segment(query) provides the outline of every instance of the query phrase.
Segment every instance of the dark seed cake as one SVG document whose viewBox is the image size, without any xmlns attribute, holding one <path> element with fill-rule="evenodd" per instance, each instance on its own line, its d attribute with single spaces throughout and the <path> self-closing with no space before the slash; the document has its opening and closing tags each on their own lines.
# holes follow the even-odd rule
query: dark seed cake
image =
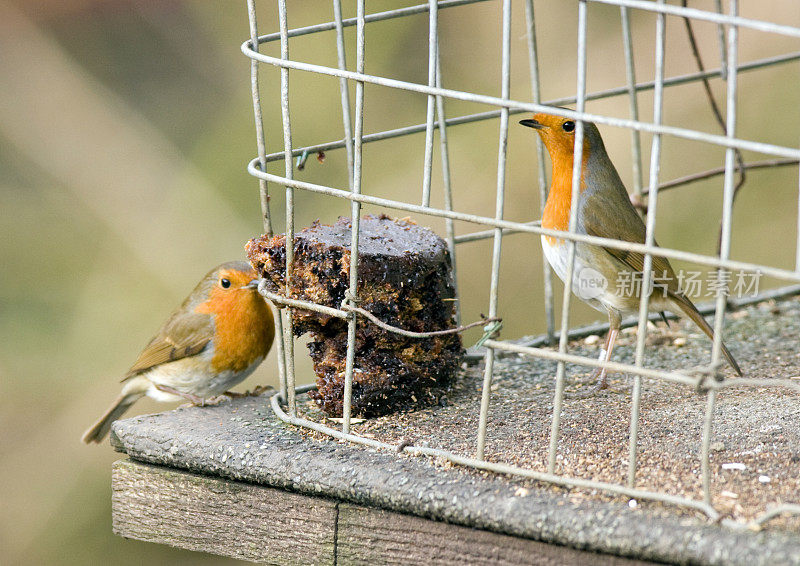
<svg viewBox="0 0 800 566">
<path fill-rule="evenodd" d="M 364 217 L 359 225 L 358 305 L 389 325 L 416 332 L 443 330 L 455 326 L 454 288 L 450 256 L 445 242 L 433 232 L 407 219 L 397 221 L 383 215 Z M 382 329 L 361 317 L 357 326 L 352 405 L 352 415 L 369 417 L 437 402 L 444 387 L 451 382 L 459 365 L 463 351 L 459 334 L 451 334 L 426 338 L 409 338 Z M 340 307 L 349 285 L 351 218 L 340 218 L 334 225 L 325 225 L 318 222 L 296 234 L 294 242 L 294 261 L 289 292 L 290 298 L 310 301 L 330 307 Z M 347 321 L 311 311 L 293 309 L 293 326 L 296 335 L 308 333 L 311 339 L 308 347 L 314 364 L 318 389 L 310 394 L 325 412 L 332 416 L 341 416 L 347 345 Z M 251 240 L 246 247 L 248 259 L 274 293 L 285 294 L 285 234 L 270 238 L 264 236 Z"/>
</svg>

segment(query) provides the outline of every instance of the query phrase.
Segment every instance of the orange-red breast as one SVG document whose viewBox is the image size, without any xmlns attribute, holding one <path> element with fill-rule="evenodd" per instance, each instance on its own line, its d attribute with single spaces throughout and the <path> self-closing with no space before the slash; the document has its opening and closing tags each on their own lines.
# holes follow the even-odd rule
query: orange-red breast
<svg viewBox="0 0 800 566">
<path fill-rule="evenodd" d="M 581 181 L 577 207 L 577 233 L 638 243 L 645 243 L 646 228 L 633 206 L 624 185 L 606 152 L 599 130 L 591 122 L 584 122 L 584 138 L 582 154 Z M 639 312 L 644 254 L 578 242 L 576 246 L 572 288 L 576 295 L 596 309 L 608 313 L 610 328 L 599 360 L 606 361 L 610 359 L 623 314 Z M 575 122 L 567 118 L 542 113 L 519 122 L 525 126 L 534 128 L 547 148 L 552 162 L 552 180 L 542 219 L 542 228 L 567 231 L 571 205 Z M 652 256 L 653 285 L 648 307 L 655 312 L 667 310 L 690 318 L 713 341 L 713 330 L 694 305 L 683 293 L 669 261 L 665 257 Z M 565 240 L 543 235 L 541 239 L 545 257 L 562 280 L 566 278 L 568 250 Z M 737 374 L 743 375 L 736 361 L 723 343 L 722 352 Z M 606 387 L 606 370 L 598 368 L 595 374 L 598 389 Z M 620 282 L 640 282 L 629 286 Z"/>
<path fill-rule="evenodd" d="M 256 290 L 257 274 L 249 265 L 241 260 L 222 264 L 208 273 L 193 291 L 171 315 L 143 351 L 122 380 L 125 384 L 120 395 L 106 412 L 81 438 L 85 443 L 100 442 L 110 429 L 112 422 L 120 417 L 132 404 L 145 395 L 159 401 L 176 401 L 187 399 L 196 404 L 204 404 L 205 400 L 223 393 L 245 379 L 262 361 L 270 349 L 274 336 L 273 315 L 265 300 Z"/>
</svg>

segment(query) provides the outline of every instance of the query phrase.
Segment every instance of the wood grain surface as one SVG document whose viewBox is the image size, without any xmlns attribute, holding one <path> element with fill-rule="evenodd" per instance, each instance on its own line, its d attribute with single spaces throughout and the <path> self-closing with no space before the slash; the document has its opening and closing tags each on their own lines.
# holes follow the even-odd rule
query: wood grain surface
<svg viewBox="0 0 800 566">
<path fill-rule="evenodd" d="M 123 460 L 114 463 L 112 474 L 112 501 L 113 531 L 120 536 L 269 564 L 370 564 L 438 565 L 443 564 L 574 566 L 588 564 L 606 566 L 633 566 L 647 563 L 583 551 L 383 510 L 297 494 L 277 489 L 194 474 L 165 467 Z"/>
</svg>

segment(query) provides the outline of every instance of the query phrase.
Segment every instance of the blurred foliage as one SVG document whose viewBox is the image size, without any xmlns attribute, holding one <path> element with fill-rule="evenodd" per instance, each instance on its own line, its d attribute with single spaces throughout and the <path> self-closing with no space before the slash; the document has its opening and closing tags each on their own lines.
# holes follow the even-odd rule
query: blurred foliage
<svg viewBox="0 0 800 566">
<path fill-rule="evenodd" d="M 262 231 L 256 182 L 244 170 L 255 151 L 248 62 L 238 48 L 249 33 L 244 3 L 19 0 L 0 4 L 0 69 L 5 77 L 0 88 L 0 261 L 0 330 L 0 421 L 5 457 L 0 467 L 3 488 L 0 542 L 6 564 L 223 563 L 229 560 L 116 538 L 110 530 L 109 464 L 118 457 L 107 447 L 84 447 L 78 437 L 119 391 L 117 380 L 163 319 L 212 264 L 242 256 L 243 242 Z M 797 169 L 750 172 L 734 213 L 733 258 L 792 268 L 797 204 Z M 491 3 L 440 11 L 443 78 L 447 87 L 495 95 L 499 94 L 499 6 Z M 799 81 L 784 80 L 797 63 L 740 75 L 739 136 L 789 146 L 797 145 Z M 506 338 L 543 332 L 540 246 L 534 235 L 513 235 L 503 242 L 500 309 Z M 487 121 L 449 129 L 453 186 L 457 210 L 494 215 L 498 122 Z M 659 204 L 658 239 L 662 245 L 713 254 L 721 210 L 722 177 L 662 194 Z M 427 81 L 427 15 L 368 26 L 367 72 L 421 82 Z M 424 134 L 364 146 L 364 193 L 417 201 L 421 190 Z M 572 94 L 575 82 L 575 4 L 564 2 L 538 2 L 537 15 L 544 100 Z M 338 80 L 292 72 L 293 145 L 300 146 L 342 138 Z M 625 84 L 617 8 L 589 6 L 589 91 Z M 539 217 L 533 136 L 511 120 L 505 218 L 526 221 Z M 365 132 L 421 123 L 425 121 L 426 97 L 366 85 Z M 467 276 L 459 281 L 465 322 L 487 310 L 491 245 L 489 240 L 460 247 L 456 260 Z M 660 177 L 665 180 L 721 165 L 723 149 L 668 137 L 665 141 Z M 664 115 L 667 123 L 719 133 L 698 84 L 668 88 Z M 514 6 L 512 41 L 512 98 L 530 99 L 523 5 Z M 263 65 L 261 83 L 269 151 L 282 151 L 278 69 Z M 349 213 L 349 203 L 297 191 L 297 227 Z M 336 66 L 335 35 L 326 33 L 291 40 L 293 59 Z M 345 153 L 330 151 L 323 165 L 311 157 L 299 179 L 347 188 Z M 796 40 L 741 31 L 741 61 L 797 50 Z M 636 13 L 633 22 L 638 79 L 652 78 L 653 15 Z M 694 71 L 681 22 L 668 20 L 667 76 Z M 630 187 L 630 132 L 604 127 L 605 145 Z M 798 26 L 797 7 L 787 3 L 745 3 L 744 15 Z M 291 2 L 290 25 L 296 27 L 333 19 L 328 1 Z M 715 26 L 698 23 L 696 28 L 708 66 L 718 58 Z M 627 118 L 628 100 L 621 97 L 587 104 L 589 110 Z M 278 30 L 275 3 L 259 3 L 261 34 Z M 244 386 L 277 381 L 274 354 Z M 283 189 L 271 185 L 276 230 L 283 227 Z M 471 103 L 447 101 L 448 117 L 488 109 Z M 599 314 L 573 301 L 572 325 L 595 320 Z M 433 205 L 442 205 L 439 156 L 434 159 Z M 311 381 L 310 364 L 298 347 L 300 381 Z M 639 94 L 643 120 L 652 114 L 652 93 Z M 370 1 L 370 13 L 396 7 L 398 2 Z M 349 63 L 354 63 L 354 27 L 346 30 Z M 164 407 L 143 400 L 133 412 L 161 411 Z M 444 234 L 440 219 L 415 218 Z M 714 79 L 714 92 L 723 101 L 725 84 Z M 269 168 L 282 174 L 284 164 L 275 161 Z M 650 139 L 643 135 L 646 167 Z M 477 229 L 458 223 L 459 234 Z M 277 43 L 261 47 L 276 54 Z M 692 5 L 713 8 L 706 0 Z M 356 10 L 348 3 L 346 18 Z"/>
</svg>

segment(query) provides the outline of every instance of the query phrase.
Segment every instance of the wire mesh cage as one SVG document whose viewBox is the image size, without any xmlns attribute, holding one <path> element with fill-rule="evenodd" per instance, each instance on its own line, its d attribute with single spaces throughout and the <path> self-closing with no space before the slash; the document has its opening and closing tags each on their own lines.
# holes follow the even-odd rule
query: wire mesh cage
<svg viewBox="0 0 800 566">
<path fill-rule="evenodd" d="M 556 237 L 567 241 L 570 251 L 565 281 L 572 281 L 577 243 L 587 243 L 644 255 L 641 288 L 652 286 L 654 256 L 699 265 L 712 272 L 713 298 L 714 334 L 709 365 L 666 370 L 647 366 L 645 352 L 649 316 L 647 292 L 642 295 L 638 316 L 626 322 L 637 326 L 634 363 L 615 362 L 568 352 L 569 339 L 608 329 L 608 325 L 570 329 L 572 293 L 564 292 L 559 311 L 556 296 L 559 290 L 545 261 L 542 276 L 545 311 L 541 336 L 528 340 L 500 340 L 498 324 L 488 323 L 478 349 L 471 349 L 469 356 L 483 358 L 484 370 L 473 453 L 465 454 L 429 446 L 400 446 L 406 453 L 438 457 L 466 467 L 684 507 L 721 520 L 721 512 L 712 504 L 710 458 L 717 394 L 722 389 L 757 387 L 800 390 L 797 379 L 718 379 L 723 361 L 722 331 L 728 305 L 746 303 L 748 299 L 731 299 L 730 289 L 761 275 L 794 285 L 771 292 L 772 297 L 796 292 L 800 276 L 800 229 L 795 243 L 782 239 L 795 250 L 789 268 L 731 259 L 734 203 L 746 171 L 797 165 L 800 149 L 782 142 L 758 141 L 737 136 L 737 117 L 757 100 L 740 100 L 739 75 L 774 68 L 796 73 L 800 52 L 790 50 L 740 62 L 740 32 L 756 34 L 762 43 L 781 37 L 799 46 L 800 28 L 740 16 L 738 0 L 702 9 L 641 0 L 587 0 L 575 2 L 577 35 L 561 41 L 577 68 L 574 96 L 542 101 L 539 63 L 561 55 L 538 50 L 537 33 L 543 25 L 535 16 L 533 0 L 515 8 L 524 13 L 526 36 L 516 41 L 512 34 L 512 1 L 488 3 L 499 14 L 499 96 L 447 88 L 447 68 L 441 63 L 441 13 L 470 9 L 486 0 L 443 0 L 367 14 L 364 0 L 357 1 L 356 16 L 344 19 L 340 0 L 332 0 L 333 21 L 291 29 L 286 0 L 277 0 L 279 32 L 259 36 L 255 0 L 248 0 L 251 38 L 241 46 L 249 60 L 259 155 L 248 164 L 248 172 L 259 180 L 265 232 L 273 234 L 269 189 L 285 189 L 286 273 L 291 274 L 298 193 L 323 195 L 349 203 L 352 225 L 351 250 L 359 249 L 359 221 L 363 206 L 443 221 L 452 258 L 460 245 L 485 239 L 492 244 L 484 261 L 491 266 L 488 297 L 483 300 L 489 321 L 505 317 L 500 300 L 501 251 L 513 234 Z M 646 219 L 646 239 L 639 243 L 579 233 L 576 229 L 577 199 L 571 201 L 569 230 L 544 229 L 540 222 L 512 220 L 505 206 L 508 184 L 509 126 L 513 114 L 548 113 L 576 121 L 572 187 L 579 187 L 586 122 L 630 132 L 632 199 Z M 332 437 L 376 448 L 399 447 L 351 431 L 351 402 L 357 325 L 381 323 L 353 306 L 357 298 L 358 262 L 350 262 L 349 301 L 335 309 L 260 289 L 280 309 L 278 350 L 281 390 L 272 400 L 272 408 L 282 420 Z M 626 482 L 613 483 L 558 473 L 557 466 L 567 366 L 609 369 L 632 377 Z M 533 469 L 491 461 L 485 457 L 496 358 L 505 352 L 557 362 L 550 420 L 549 447 L 545 469 Z M 706 397 L 697 457 L 702 483 L 702 499 L 641 488 L 637 470 L 641 398 L 644 379 L 654 383 L 673 383 Z M 291 309 L 307 309 L 348 321 L 348 346 L 341 428 L 333 428 L 298 414 L 296 396 L 312 386 L 296 387 Z M 660 193 L 705 179 L 721 177 L 721 220 L 716 254 L 656 246 L 654 238 Z M 496 125 L 493 155 L 483 155 L 483 164 L 496 170 L 494 215 L 463 212 L 454 205 L 461 189 L 452 180 L 449 131 L 481 122 Z M 365 65 L 370 25 L 413 19 L 416 40 L 427 16 L 427 60 L 417 61 L 420 75 L 427 64 L 427 81 L 406 80 L 368 73 Z M 339 140 L 295 146 L 292 125 L 304 119 L 289 111 L 296 91 L 291 89 L 293 73 L 314 74 L 340 85 L 341 114 L 326 117 L 343 134 Z M 412 140 L 415 153 L 422 161 L 422 182 L 403 199 L 379 197 L 364 182 L 364 144 L 387 143 L 402 138 Z M 396 90 L 425 100 L 425 122 L 365 132 L 365 87 L 383 87 L 376 97 Z M 587 91 L 588 37 L 592 26 L 611 29 L 621 46 L 618 60 L 603 63 L 625 71 L 626 83 L 592 92 Z M 686 85 L 702 86 L 721 133 L 666 124 L 663 112 L 671 90 Z M 723 165 L 665 182 L 659 177 L 665 143 L 676 140 L 708 152 L 720 151 Z M 308 182 L 295 175 L 309 155 L 343 150 L 347 171 L 347 187 Z M 679 73 L 667 76 L 667 26 L 686 26 L 692 58 L 680 61 Z M 512 45 L 526 49 L 528 95 L 523 99 L 513 97 L 511 75 Z M 283 151 L 268 154 L 261 108 L 281 109 Z M 328 50 L 309 61 L 290 58 L 290 43 L 318 34 L 326 36 Z M 692 25 L 712 31 L 719 61 L 715 68 L 704 68 Z M 279 100 L 262 100 L 258 73 L 262 64 L 278 68 L 269 78 L 280 83 Z M 548 187 L 545 147 L 537 139 L 538 179 L 530 175 L 529 186 L 537 185 L 543 209 Z M 626 97 L 628 117 L 586 110 L 586 102 Z M 800 514 L 800 504 L 782 501 L 764 510 L 748 524 L 758 526 L 781 514 Z M 652 59 L 654 80 L 637 81 L 636 55 Z M 457 101 L 483 107 L 480 111 L 447 117 L 444 104 Z M 653 42 L 635 42 L 632 21 L 640 17 Z M 718 108 L 709 82 L 717 79 L 725 92 L 724 113 Z M 640 119 L 644 94 L 652 98 L 652 120 Z M 459 288 L 472 266 L 459 264 L 455 276 Z M 355 45 L 355 65 L 347 66 L 347 38 Z M 797 132 L 796 107 L 782 121 Z M 650 139 L 649 167 L 644 162 L 644 135 Z M 268 164 L 283 161 L 284 173 L 269 172 Z M 267 54 L 272 43 L 279 44 L 280 54 Z M 796 206 L 791 212 L 795 228 L 800 226 Z M 318 202 L 302 198 L 303 205 L 320 207 Z M 335 49 L 336 65 L 325 64 Z M 472 227 L 456 235 L 458 226 Z M 345 32 L 355 26 L 355 38 Z"/>
</svg>

